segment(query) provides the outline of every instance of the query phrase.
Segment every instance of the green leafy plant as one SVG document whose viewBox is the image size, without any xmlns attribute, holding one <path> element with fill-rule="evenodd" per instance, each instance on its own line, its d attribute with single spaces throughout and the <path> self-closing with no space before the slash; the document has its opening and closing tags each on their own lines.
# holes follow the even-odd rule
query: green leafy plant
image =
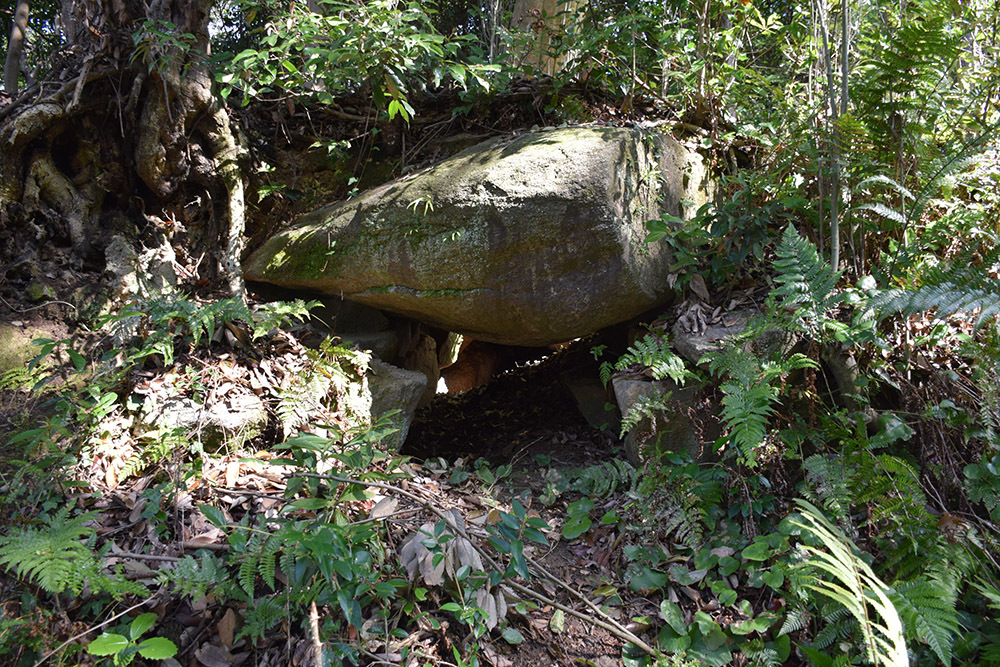
<svg viewBox="0 0 1000 667">
<path fill-rule="evenodd" d="M 590 513 L 594 509 L 595 505 L 593 501 L 589 498 L 584 498 L 571 503 L 567 508 L 567 520 L 563 527 L 562 534 L 564 539 L 574 539 L 582 535 L 588 531 L 592 524 Z"/>
<path fill-rule="evenodd" d="M 617 491 L 630 489 L 637 478 L 637 471 L 629 462 L 623 459 L 616 458 L 609 461 L 604 461 L 585 468 L 570 471 L 567 475 L 569 479 L 569 488 L 591 498 L 607 498 Z"/>
<path fill-rule="evenodd" d="M 183 62 L 195 41 L 195 36 L 190 33 L 180 33 L 176 25 L 170 21 L 146 19 L 132 36 L 134 47 L 132 55 L 132 61 L 140 60 L 147 67 L 149 72 L 164 72 L 174 63 Z"/>
<path fill-rule="evenodd" d="M 431 21 L 431 10 L 415 3 L 404 7 L 380 0 L 356 4 L 326 0 L 322 13 L 315 13 L 300 4 L 285 10 L 268 3 L 247 2 L 245 7 L 255 14 L 261 9 L 271 15 L 257 45 L 220 60 L 226 66 L 218 68 L 216 77 L 221 85 L 220 94 L 225 100 L 235 90 L 241 91 L 244 104 L 252 98 L 280 94 L 309 98 L 323 104 L 332 104 L 337 94 L 368 88 L 378 108 L 384 109 L 390 121 L 397 116 L 408 122 L 415 112 L 408 99 L 418 81 L 429 80 L 436 86 L 448 78 L 463 88 L 472 87 L 490 88 L 489 73 L 497 71 L 499 66 L 455 57 L 467 39 L 460 37 L 446 38 L 436 31 Z"/>
<path fill-rule="evenodd" d="M 725 378 L 720 387 L 723 393 L 721 417 L 727 428 L 728 440 L 747 464 L 752 466 L 757 462 L 758 449 L 769 444 L 768 420 L 774 413 L 780 398 L 780 389 L 776 383 L 793 370 L 818 367 L 817 363 L 804 355 L 797 353 L 787 359 L 773 360 L 762 360 L 754 354 L 734 344 L 730 344 L 721 351 L 709 354 L 709 368 L 713 375 Z M 748 329 L 758 329 L 749 324 Z"/>
<path fill-rule="evenodd" d="M 811 556 L 804 566 L 828 574 L 832 579 L 809 575 L 805 586 L 843 606 L 856 622 L 862 637 L 866 660 L 872 663 L 894 667 L 909 664 L 902 622 L 890 596 L 892 591 L 874 572 L 869 564 L 858 555 L 853 544 L 842 531 L 827 520 L 818 509 L 806 501 L 797 500 L 803 520 L 792 522 L 820 542 L 820 548 L 804 544 L 802 548 Z"/>
<path fill-rule="evenodd" d="M 685 380 L 694 376 L 686 368 L 683 360 L 672 351 L 668 340 L 664 337 L 649 333 L 631 345 L 615 364 L 607 361 L 603 362 L 600 367 L 601 380 L 606 386 L 610 381 L 612 374 L 617 371 L 634 370 L 649 374 L 653 378 L 657 380 L 669 378 L 681 385 Z"/>
<path fill-rule="evenodd" d="M 58 594 L 68 591 L 78 595 L 86 584 L 94 593 L 106 593 L 119 599 L 129 594 L 142 595 L 149 593 L 145 587 L 120 575 L 111 576 L 104 572 L 103 564 L 86 541 L 95 535 L 95 529 L 87 524 L 99 516 L 92 512 L 70 517 L 69 508 L 64 507 L 46 519 L 41 526 L 17 529 L 0 538 L 0 564 L 20 576 L 28 579 L 50 594 Z"/>
<path fill-rule="evenodd" d="M 149 612 L 138 616 L 129 624 L 128 637 L 115 633 L 103 633 L 87 645 L 87 652 L 92 656 L 111 656 L 116 666 L 131 664 L 136 655 L 153 660 L 164 660 L 177 654 L 177 646 L 170 640 L 159 637 L 140 639 L 155 624 L 157 617 L 155 613 Z"/>
</svg>

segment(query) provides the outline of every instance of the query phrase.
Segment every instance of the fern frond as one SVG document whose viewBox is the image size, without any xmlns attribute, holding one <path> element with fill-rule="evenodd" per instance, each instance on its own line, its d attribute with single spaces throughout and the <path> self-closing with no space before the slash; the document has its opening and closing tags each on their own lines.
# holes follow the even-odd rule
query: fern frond
<svg viewBox="0 0 1000 667">
<path fill-rule="evenodd" d="M 746 665 L 749 667 L 775 667 L 782 664 L 780 659 L 776 650 L 765 647 L 763 639 L 758 638 L 747 641 L 740 646 L 741 651 L 747 660 Z"/>
<path fill-rule="evenodd" d="M 659 380 L 670 378 L 679 385 L 683 385 L 686 379 L 692 375 L 686 368 L 683 360 L 673 352 L 666 338 L 651 334 L 647 334 L 641 339 L 634 342 L 619 359 L 614 366 L 614 370 L 621 371 L 634 366 L 639 366 L 648 370 L 654 379 Z"/>
<path fill-rule="evenodd" d="M 884 314 L 899 313 L 906 315 L 936 309 L 939 316 L 944 317 L 960 312 L 980 311 L 976 321 L 977 328 L 995 317 L 1000 310 L 1000 285 L 992 281 L 986 284 L 978 285 L 957 283 L 949 280 L 938 284 L 927 284 L 912 290 L 887 290 L 877 295 L 872 302 L 872 306 Z"/>
<path fill-rule="evenodd" d="M 778 633 L 778 636 L 789 634 L 800 631 L 808 626 L 810 617 L 809 613 L 805 607 L 793 607 L 788 610 L 782 625 Z"/>
<path fill-rule="evenodd" d="M 900 225 L 905 225 L 906 221 L 906 216 L 902 213 L 882 203 L 866 203 L 853 207 L 853 211 L 858 212 L 868 210 L 884 218 Z"/>
<path fill-rule="evenodd" d="M 738 450 L 750 466 L 755 462 L 755 449 L 764 442 L 767 435 L 767 421 L 774 411 L 774 407 L 778 400 L 777 389 L 767 384 L 757 384 L 747 385 L 738 381 L 726 381 L 721 387 L 723 392 L 721 416 L 728 429 L 730 441 Z"/>
<path fill-rule="evenodd" d="M 867 189 L 870 185 L 880 184 L 889 186 L 904 198 L 911 201 L 916 198 L 911 191 L 893 179 L 884 175 L 880 174 L 863 179 L 854 189 L 859 190 Z"/>
<path fill-rule="evenodd" d="M 823 454 L 813 454 L 802 463 L 806 474 L 806 483 L 803 488 L 804 492 L 812 491 L 814 499 L 819 503 L 839 521 L 845 519 L 851 515 L 853 500 L 853 493 L 848 483 L 853 473 L 852 465 L 844 460 Z"/>
<path fill-rule="evenodd" d="M 240 564 L 237 578 L 240 585 L 249 598 L 253 598 L 254 594 L 255 584 L 262 543 L 262 539 L 259 533 L 256 532 L 251 534 L 246 544 L 244 556 Z"/>
<path fill-rule="evenodd" d="M 605 361 L 600 364 L 599 371 L 601 381 L 604 387 L 607 387 L 611 379 L 615 369 L 613 364 L 609 361 Z"/>
<path fill-rule="evenodd" d="M 74 593 L 79 593 L 85 582 L 81 575 L 84 570 L 91 571 L 96 560 L 95 554 L 81 541 L 94 536 L 96 530 L 83 524 L 98 517 L 94 511 L 69 518 L 69 508 L 62 508 L 42 527 L 21 529 L 8 536 L 0 537 L 0 564 L 12 569 L 16 574 L 33 582 L 49 593 L 58 594 L 68 590 Z"/>
<path fill-rule="evenodd" d="M 815 246 L 797 232 L 790 224 L 783 233 L 781 242 L 776 250 L 778 258 L 774 264 L 776 272 L 775 282 L 779 285 L 772 294 L 773 298 L 780 299 L 779 306 L 788 311 L 794 311 L 799 321 L 807 320 L 820 321 L 828 310 L 837 304 L 842 297 L 836 293 L 835 289 L 842 272 L 836 271 L 820 257 Z"/>
<path fill-rule="evenodd" d="M 253 313 L 251 320 L 253 328 L 252 340 L 256 340 L 267 335 L 274 330 L 296 322 L 302 322 L 309 318 L 311 310 L 321 305 L 319 301 L 306 302 L 297 299 L 289 302 L 272 302 L 260 305 Z"/>
<path fill-rule="evenodd" d="M 276 539 L 271 539 L 270 535 L 262 546 L 260 554 L 259 573 L 263 580 L 273 592 L 275 589 L 275 577 L 277 560 L 277 556 L 281 549 L 281 542 Z"/>
<path fill-rule="evenodd" d="M 641 518 L 640 523 L 646 538 L 664 540 L 669 537 L 675 542 L 693 550 L 699 548 L 704 540 L 706 516 L 701 497 L 702 485 L 693 484 L 691 478 L 683 477 L 672 477 L 673 484 L 664 485 L 661 481 L 665 478 L 663 474 L 643 474 L 637 476 L 637 487 L 632 495 L 638 499 L 637 508 Z M 670 475 L 666 472 L 666 478 L 671 479 Z"/>
<path fill-rule="evenodd" d="M 609 496 L 616 491 L 622 488 L 629 488 L 636 476 L 636 469 L 626 461 L 621 459 L 614 459 L 610 461 L 606 461 L 569 473 L 572 478 L 571 489 L 587 496 L 601 498 Z"/>
<path fill-rule="evenodd" d="M 182 595 L 188 596 L 195 601 L 202 599 L 211 593 L 231 587 L 228 573 L 224 564 L 214 555 L 204 553 L 199 560 L 187 554 L 171 568 L 164 568 L 159 571 L 157 579 L 158 583 L 170 585 Z"/>
<path fill-rule="evenodd" d="M 147 595 L 149 590 L 137 582 L 130 582 L 120 574 L 110 575 L 104 571 L 104 564 L 90 546 L 83 542 L 93 539 L 96 530 L 84 524 L 95 519 L 99 514 L 90 512 L 69 518 L 69 509 L 63 508 L 45 522 L 45 526 L 21 529 L 8 536 L 0 537 L 0 564 L 14 571 L 17 575 L 30 580 L 47 592 L 57 594 L 68 591 L 77 594 L 86 586 L 96 593 L 106 593 L 117 599 L 130 595 Z"/>
<path fill-rule="evenodd" d="M 324 407 L 323 402 L 329 395 L 332 383 L 331 378 L 313 368 L 309 368 L 301 374 L 291 377 L 287 383 L 278 390 L 278 400 L 276 412 L 285 437 L 289 436 L 302 426 L 321 413 Z"/>
<path fill-rule="evenodd" d="M 254 600 L 247 610 L 244 619 L 245 626 L 240 630 L 237 638 L 247 637 L 254 643 L 260 642 L 269 634 L 272 629 L 286 614 L 284 606 L 270 596 Z"/>
<path fill-rule="evenodd" d="M 825 649 L 840 641 L 846 640 L 855 633 L 858 624 L 846 609 L 840 607 L 837 614 L 824 616 L 825 623 L 816 635 L 811 643 L 815 648 Z"/>
<path fill-rule="evenodd" d="M 889 596 L 891 589 L 878 578 L 867 563 L 855 553 L 853 543 L 837 528 L 825 518 L 819 510 L 806 501 L 797 499 L 804 522 L 798 521 L 792 522 L 818 539 L 824 549 L 807 546 L 802 547 L 811 555 L 808 565 L 827 573 L 833 580 L 814 578 L 808 587 L 838 603 L 848 610 L 857 622 L 863 637 L 867 659 L 878 664 L 895 667 L 909 665 L 901 620 Z"/>
<path fill-rule="evenodd" d="M 919 579 L 897 585 L 890 597 L 898 610 L 908 636 L 927 644 L 943 664 L 949 665 L 951 661 L 951 650 L 959 629 L 958 614 L 956 607 L 957 595 L 955 589 L 932 579 Z"/>
<path fill-rule="evenodd" d="M 670 393 L 664 394 L 655 385 L 652 395 L 642 396 L 631 405 L 622 416 L 620 432 L 620 437 L 623 438 L 638 425 L 644 419 L 653 419 L 660 412 L 670 412 L 672 408 L 669 403 Z"/>
</svg>

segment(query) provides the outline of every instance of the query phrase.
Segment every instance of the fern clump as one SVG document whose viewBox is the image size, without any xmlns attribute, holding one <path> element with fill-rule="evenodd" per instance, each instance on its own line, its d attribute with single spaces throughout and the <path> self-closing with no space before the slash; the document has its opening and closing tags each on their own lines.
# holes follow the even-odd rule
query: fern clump
<svg viewBox="0 0 1000 667">
<path fill-rule="evenodd" d="M 835 289 L 842 275 L 821 259 L 814 245 L 798 233 L 790 224 L 785 230 L 776 252 L 777 259 L 774 263 L 776 288 L 771 295 L 780 310 L 796 314 L 791 323 L 800 323 L 811 333 L 816 333 L 818 328 L 829 321 L 829 311 L 843 301 L 843 296 Z"/>
<path fill-rule="evenodd" d="M 692 374 L 686 368 L 683 360 L 673 352 L 667 338 L 650 333 L 633 343 L 614 365 L 606 361 L 601 364 L 600 377 L 606 387 L 614 373 L 629 370 L 637 370 L 649 374 L 655 381 L 669 378 L 681 386 Z"/>
<path fill-rule="evenodd" d="M 610 461 L 606 461 L 578 470 L 572 471 L 568 474 L 573 480 L 570 485 L 571 489 L 586 496 L 600 498 L 607 497 L 619 490 L 631 488 L 637 476 L 637 470 L 625 460 L 616 458 Z"/>
<path fill-rule="evenodd" d="M 200 600 L 210 594 L 222 593 L 230 587 L 229 575 L 226 566 L 215 556 L 204 552 L 198 559 L 190 555 L 186 555 L 170 568 L 164 568 L 159 571 L 157 579 L 159 584 L 172 586 L 179 594 L 190 597 L 194 601 Z"/>
<path fill-rule="evenodd" d="M 90 512 L 70 517 L 68 508 L 61 508 L 41 526 L 18 529 L 0 539 L 0 565 L 29 580 L 50 594 L 72 593 L 79 594 L 86 584 L 93 593 L 106 593 L 118 598 L 131 594 L 143 595 L 148 593 L 145 587 L 119 576 L 110 576 L 104 572 L 102 562 L 89 544 L 96 534 L 94 528 L 85 524 L 97 518 L 97 513 Z"/>
<path fill-rule="evenodd" d="M 767 442 L 769 430 L 768 424 L 780 401 L 780 388 L 777 383 L 793 370 L 818 367 L 815 361 L 801 354 L 795 354 L 784 360 L 763 360 L 735 343 L 711 354 L 708 359 L 710 372 L 715 376 L 725 378 L 720 387 L 723 394 L 721 417 L 727 428 L 729 442 L 735 447 L 742 460 L 751 466 L 756 463 L 758 448 Z"/>
<path fill-rule="evenodd" d="M 921 578 L 898 584 L 889 595 L 900 615 L 907 635 L 927 644 L 939 660 L 946 665 L 951 664 L 952 648 L 959 631 L 959 621 L 957 608 L 957 589 L 948 582 L 933 578 Z"/>
<path fill-rule="evenodd" d="M 686 368 L 684 360 L 674 353 L 667 338 L 650 333 L 635 342 L 627 350 L 614 364 L 606 361 L 600 365 L 600 377 L 606 387 L 614 374 L 627 371 L 646 375 L 657 381 L 669 379 L 678 385 L 682 385 L 695 375 Z M 654 384 L 651 393 L 640 397 L 623 412 L 619 437 L 624 437 L 645 419 L 656 420 L 659 415 L 671 411 L 670 392 L 665 390 L 659 385 Z"/>
</svg>

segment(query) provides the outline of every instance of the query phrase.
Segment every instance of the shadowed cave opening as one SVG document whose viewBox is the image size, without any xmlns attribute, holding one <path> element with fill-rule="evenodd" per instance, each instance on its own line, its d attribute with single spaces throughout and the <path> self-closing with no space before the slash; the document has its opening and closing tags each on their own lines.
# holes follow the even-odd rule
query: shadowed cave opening
<svg viewBox="0 0 1000 667">
<path fill-rule="evenodd" d="M 625 323 L 570 342 L 549 347 L 519 347 L 488 343 L 460 338 L 448 361 L 442 355 L 455 334 L 336 297 L 319 296 L 322 306 L 313 310 L 313 325 L 320 336 L 332 334 L 371 352 L 390 364 L 410 370 L 429 372 L 428 388 L 410 426 L 400 453 L 422 460 L 440 457 L 449 460 L 483 458 L 497 465 L 537 454 L 561 456 L 574 466 L 613 456 L 625 456 L 619 433 L 619 417 L 612 390 L 600 383 L 600 361 L 614 361 L 627 345 L 630 323 Z M 258 283 L 250 283 L 255 295 L 266 300 L 289 300 L 310 295 Z M 594 349 L 606 348 L 598 360 Z M 431 349 L 414 355 L 423 346 Z"/>
<path fill-rule="evenodd" d="M 559 452 L 561 456 L 584 460 L 603 458 L 621 449 L 614 409 L 606 410 L 613 399 L 600 383 L 598 363 L 591 354 L 591 348 L 599 342 L 597 336 L 575 341 L 557 350 L 541 348 L 511 348 L 508 353 L 517 358 L 485 384 L 460 393 L 440 393 L 417 412 L 401 453 L 420 459 L 440 457 L 451 460 L 462 457 L 483 458 L 495 464 L 526 459 L 529 464 L 533 455 Z"/>
</svg>

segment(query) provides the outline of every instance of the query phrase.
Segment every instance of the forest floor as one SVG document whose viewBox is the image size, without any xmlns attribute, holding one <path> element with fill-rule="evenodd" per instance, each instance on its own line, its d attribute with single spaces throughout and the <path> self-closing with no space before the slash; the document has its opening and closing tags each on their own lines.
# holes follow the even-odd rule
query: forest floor
<svg viewBox="0 0 1000 667">
<path fill-rule="evenodd" d="M 581 595 L 623 626 L 642 629 L 632 618 L 656 616 L 656 602 L 628 589 L 622 579 L 622 548 L 643 536 L 624 533 L 614 525 L 597 525 L 572 541 L 561 538 L 567 505 L 581 496 L 570 489 L 575 474 L 625 456 L 616 434 L 594 429 L 585 421 L 561 378 L 568 367 L 598 369 L 586 345 L 511 370 L 488 385 L 457 396 L 442 395 L 417 415 L 404 452 L 414 454 L 402 467 L 409 477 L 402 487 L 423 499 L 423 505 L 405 497 L 384 524 L 386 544 L 398 546 L 423 523 L 436 520 L 433 510 L 458 510 L 472 534 L 482 540 L 493 509 L 509 512 L 515 497 L 531 516 L 545 520 L 547 544 L 526 545 L 525 555 L 547 575 L 526 583 L 554 602 L 578 611 L 582 618 L 559 612 L 553 605 L 538 602 L 519 611 L 510 606 L 506 621 L 519 631 L 511 644 L 495 631 L 480 640 L 483 662 L 499 666 L 620 664 L 624 639 L 585 619 L 593 615 Z M 206 452 L 198 459 L 180 449 L 153 465 L 137 469 L 127 477 L 110 473 L 101 456 L 91 457 L 88 470 L 77 467 L 48 479 L 56 488 L 36 489 L 28 498 L 100 513 L 89 525 L 96 530 L 95 548 L 102 553 L 104 565 L 156 591 L 151 600 L 129 613 L 153 610 L 161 620 L 158 632 L 176 642 L 180 652 L 173 660 L 185 665 L 306 665 L 310 637 L 291 619 L 255 642 L 238 636 L 246 606 L 210 594 L 196 599 L 158 585 L 158 571 L 199 553 L 223 554 L 230 548 L 226 533 L 197 509 L 205 505 L 220 507 L 232 525 L 247 517 L 272 516 L 285 502 L 287 468 L 267 464 L 276 454 L 259 441 L 246 448 Z M 81 648 L 113 624 L 97 625 L 130 608 L 127 601 L 109 605 L 94 616 L 95 597 L 64 595 L 46 599 L 40 590 L 7 571 L 0 573 L 0 606 L 7 621 L 26 621 L 31 637 L 52 664 L 101 664 Z M 80 349 L 98 349 L 108 344 L 79 324 L 72 307 L 54 302 L 38 309 L 10 288 L 0 291 L 0 319 L 37 337 L 75 340 Z M 430 605 L 429 610 L 442 624 L 437 628 L 414 629 L 409 646 L 429 660 L 443 664 L 452 660 L 451 647 L 462 644 L 466 630 Z M 0 393 L 0 435 L 4 441 L 30 412 L 40 417 L 48 409 L 22 390 L 7 388 Z M 1 523 L 5 531 L 34 522 L 40 507 L 6 503 Z M 598 509 L 622 511 L 631 501 L 626 484 L 612 478 Z M 7 442 L 0 452 L 2 480 L 18 480 L 16 467 L 24 453 Z M 0 645 L 15 665 L 39 654 L 3 643 L 18 634 L 0 632 Z M 200 355 L 206 371 L 219 370 L 232 350 Z M 56 294 L 81 287 L 83 275 L 66 273 Z M 360 516 L 370 512 L 375 502 L 367 500 L 352 509 Z M 398 650 L 382 645 L 383 659 L 400 660 Z M 689 588 L 680 602 L 693 605 L 698 596 Z M 105 460 L 114 456 L 114 442 L 103 442 Z M 434 604 L 446 602 L 446 592 L 432 592 Z M 370 646 L 373 662 L 380 647 Z"/>
</svg>

